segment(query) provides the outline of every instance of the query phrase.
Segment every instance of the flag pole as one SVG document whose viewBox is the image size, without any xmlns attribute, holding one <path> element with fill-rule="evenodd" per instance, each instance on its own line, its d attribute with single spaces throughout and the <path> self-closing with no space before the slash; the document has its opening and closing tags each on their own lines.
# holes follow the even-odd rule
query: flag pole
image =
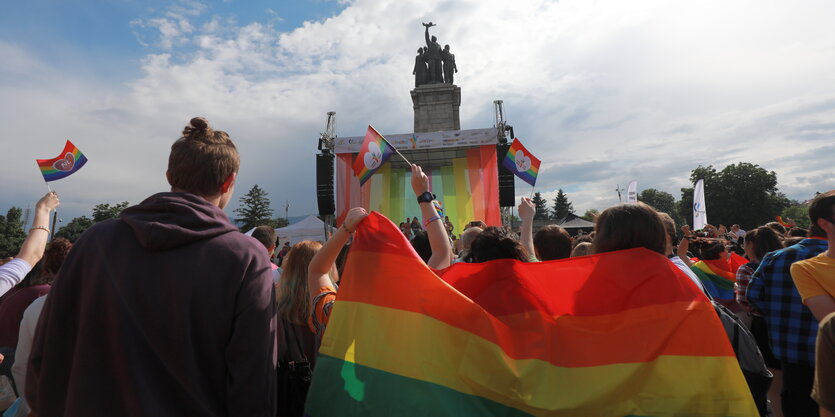
<svg viewBox="0 0 835 417">
<path fill-rule="evenodd" d="M 369 124 L 369 128 L 371 129 L 390 146 L 407 164 L 412 165 L 412 163 L 400 153 L 400 151 L 389 142 L 385 138 L 385 137 L 378 132 L 373 126 Z"/>
<path fill-rule="evenodd" d="M 535 187 L 536 186 L 532 186 L 531 194 L 529 198 L 531 198 L 532 199 L 534 195 Z"/>
</svg>

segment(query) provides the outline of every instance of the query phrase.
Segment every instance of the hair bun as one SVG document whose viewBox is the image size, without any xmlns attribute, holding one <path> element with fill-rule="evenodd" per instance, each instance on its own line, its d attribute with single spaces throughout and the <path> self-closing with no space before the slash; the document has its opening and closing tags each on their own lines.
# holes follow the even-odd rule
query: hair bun
<svg viewBox="0 0 835 417">
<path fill-rule="evenodd" d="M 196 136 L 198 137 L 205 136 L 205 133 L 210 130 L 209 123 L 207 119 L 203 117 L 195 117 L 190 120 L 190 124 L 184 128 L 183 133 L 183 137 L 191 137 Z"/>
</svg>

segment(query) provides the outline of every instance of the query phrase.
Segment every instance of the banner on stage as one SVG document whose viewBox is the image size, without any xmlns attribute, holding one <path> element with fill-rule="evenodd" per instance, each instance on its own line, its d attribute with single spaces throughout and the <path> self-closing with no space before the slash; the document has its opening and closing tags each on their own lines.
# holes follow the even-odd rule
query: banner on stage
<svg viewBox="0 0 835 417">
<path fill-rule="evenodd" d="M 453 147 L 489 145 L 498 143 L 496 127 L 485 129 L 475 129 L 448 131 L 399 134 L 386 136 L 386 140 L 397 149 L 404 151 L 420 149 L 449 148 Z M 354 137 L 340 137 L 335 140 L 334 152 L 338 154 L 347 153 L 356 153 L 360 152 L 365 136 L 356 136 Z"/>
</svg>

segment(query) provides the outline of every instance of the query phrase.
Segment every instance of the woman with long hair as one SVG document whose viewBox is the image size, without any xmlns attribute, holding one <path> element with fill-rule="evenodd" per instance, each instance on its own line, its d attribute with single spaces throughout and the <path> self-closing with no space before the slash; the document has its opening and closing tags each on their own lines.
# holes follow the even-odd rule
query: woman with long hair
<svg viewBox="0 0 835 417">
<path fill-rule="evenodd" d="M 766 365 L 774 376 L 768 394 L 768 398 L 772 406 L 773 417 L 782 417 L 781 399 L 782 381 L 780 361 L 775 356 L 770 346 L 767 327 L 764 317 L 755 311 L 747 299 L 747 286 L 765 254 L 783 248 L 781 237 L 772 227 L 762 226 L 746 233 L 744 237 L 744 246 L 745 254 L 749 261 L 738 269 L 736 275 L 735 292 L 737 301 L 744 311 L 748 312 L 751 318 L 750 329 L 763 356 Z"/>
<path fill-rule="evenodd" d="M 309 322 L 311 307 L 308 286 L 308 267 L 311 260 L 322 247 L 321 243 L 310 241 L 303 241 L 292 246 L 285 259 L 283 272 L 276 290 L 276 329 L 278 361 L 277 368 L 277 416 L 301 417 L 318 348 L 319 340 Z M 332 273 L 330 278 L 333 283 Z"/>
</svg>

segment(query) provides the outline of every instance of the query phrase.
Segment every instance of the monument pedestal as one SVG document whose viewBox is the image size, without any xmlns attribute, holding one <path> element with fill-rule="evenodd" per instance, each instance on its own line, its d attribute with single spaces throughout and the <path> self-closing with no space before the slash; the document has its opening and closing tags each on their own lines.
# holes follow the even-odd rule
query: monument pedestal
<svg viewBox="0 0 835 417">
<path fill-rule="evenodd" d="M 429 132 L 455 130 L 460 130 L 459 110 L 461 98 L 461 88 L 453 84 L 438 84 L 425 84 L 411 90 L 414 112 L 414 132 Z"/>
</svg>

